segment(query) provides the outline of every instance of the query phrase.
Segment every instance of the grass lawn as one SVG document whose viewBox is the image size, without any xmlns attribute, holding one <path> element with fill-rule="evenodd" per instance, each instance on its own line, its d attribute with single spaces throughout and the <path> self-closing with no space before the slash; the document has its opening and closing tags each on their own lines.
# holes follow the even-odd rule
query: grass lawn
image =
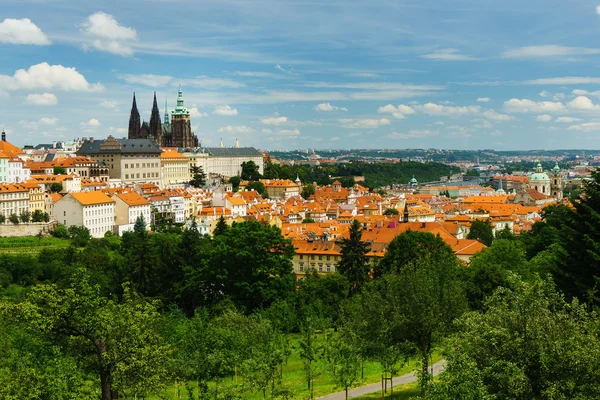
<svg viewBox="0 0 600 400">
<path fill-rule="evenodd" d="M 292 340 L 293 352 L 288 361 L 288 364 L 283 366 L 283 374 L 279 388 L 285 389 L 294 394 L 292 399 L 309 399 L 309 394 L 303 368 L 303 364 L 298 353 L 298 335 L 292 335 Z M 318 366 L 320 373 L 314 382 L 314 394 L 315 398 L 343 390 L 342 388 L 336 387 L 335 381 L 326 362 L 323 360 L 318 362 Z M 364 369 L 364 379 L 360 379 L 354 387 L 361 386 L 372 383 L 381 382 L 381 369 L 380 365 L 374 362 L 365 362 Z M 150 399 L 188 399 L 185 387 L 181 384 L 180 397 L 175 396 L 175 390 L 174 386 L 167 387 L 161 394 L 161 397 L 150 397 Z M 412 360 L 401 369 L 398 375 L 403 375 L 417 369 L 416 360 Z M 258 393 L 247 390 L 242 397 L 245 399 L 263 399 L 262 393 Z M 221 387 L 227 387 L 235 384 L 231 378 L 222 381 Z M 437 351 L 433 357 L 433 362 L 437 362 L 441 359 L 441 355 Z M 238 384 L 243 383 L 243 378 L 238 378 Z M 401 391 L 403 386 L 393 389 Z M 381 398 L 381 394 L 380 396 L 372 398 Z"/>
<path fill-rule="evenodd" d="M 43 249 L 56 249 L 65 248 L 70 245 L 71 241 L 67 239 L 61 239 L 50 236 L 39 237 L 35 236 L 27 236 L 23 237 L 0 237 L 0 254 L 30 254 L 34 255 L 39 253 Z"/>
<path fill-rule="evenodd" d="M 417 386 L 417 382 L 408 384 L 395 387 L 394 386 L 393 397 L 390 394 L 389 388 L 384 398 L 385 399 L 404 400 L 409 399 L 420 398 L 420 391 Z M 371 400 L 382 399 L 380 390 L 379 392 L 357 398 L 361 400 Z"/>
</svg>

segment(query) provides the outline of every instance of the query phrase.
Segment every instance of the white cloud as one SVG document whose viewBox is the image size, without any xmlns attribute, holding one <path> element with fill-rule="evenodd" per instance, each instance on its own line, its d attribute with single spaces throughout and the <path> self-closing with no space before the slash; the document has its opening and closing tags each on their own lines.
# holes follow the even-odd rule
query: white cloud
<svg viewBox="0 0 600 400">
<path fill-rule="evenodd" d="M 54 89 L 66 91 L 100 91 L 104 89 L 101 84 L 91 84 L 74 68 L 65 67 L 61 65 L 52 65 L 45 62 L 31 66 L 28 70 L 22 69 L 17 70 L 13 76 L 5 75 L 0 75 L 0 87 L 6 90 L 15 90 L 24 89 L 28 90 L 43 89 Z"/>
<path fill-rule="evenodd" d="M 548 122 L 552 120 L 552 116 L 551 116 L 547 114 L 543 114 L 536 117 L 536 120 L 540 122 Z"/>
<path fill-rule="evenodd" d="M 501 136 L 504 134 L 501 131 L 497 130 L 489 134 L 492 136 Z"/>
<path fill-rule="evenodd" d="M 357 137 L 363 135 L 359 132 L 352 132 L 347 135 L 349 137 Z"/>
<path fill-rule="evenodd" d="M 201 112 L 197 107 L 193 107 L 189 109 L 190 115 L 190 117 L 194 118 L 198 118 L 207 117 L 209 114 L 205 112 Z"/>
<path fill-rule="evenodd" d="M 333 137 L 329 140 L 332 141 L 336 141 L 340 140 L 340 137 L 338 136 L 334 137 Z"/>
<path fill-rule="evenodd" d="M 97 127 L 101 126 L 101 124 L 99 120 L 94 118 L 92 118 L 87 121 L 79 123 L 83 127 Z"/>
<path fill-rule="evenodd" d="M 599 5 L 597 6 L 596 7 L 596 14 L 600 15 L 600 5 Z"/>
<path fill-rule="evenodd" d="M 379 113 L 387 113 L 392 114 L 395 118 L 400 119 L 404 119 L 406 115 L 410 115 L 415 113 L 414 108 L 406 105 L 401 104 L 397 106 L 391 104 L 387 104 L 387 105 L 379 107 L 377 111 Z"/>
<path fill-rule="evenodd" d="M 568 117 L 558 117 L 557 119 L 556 117 L 556 122 L 566 123 L 570 123 L 577 122 L 581 120 L 580 118 Z"/>
<path fill-rule="evenodd" d="M 407 133 L 403 133 L 393 132 L 387 135 L 388 138 L 397 139 L 402 139 L 421 138 L 435 136 L 439 135 L 439 131 L 425 130 L 411 130 Z"/>
<path fill-rule="evenodd" d="M 271 134 L 273 131 L 270 129 L 262 129 L 262 133 L 267 134 Z"/>
<path fill-rule="evenodd" d="M 526 58 L 549 57 L 567 56 L 590 55 L 600 54 L 600 49 L 591 48 L 575 47 L 556 45 L 542 45 L 540 46 L 527 46 L 507 51 L 502 53 L 502 57 L 507 58 Z"/>
<path fill-rule="evenodd" d="M 572 109 L 577 110 L 590 110 L 599 109 L 600 107 L 600 106 L 596 105 L 594 105 L 592 101 L 588 97 L 584 96 L 579 96 L 567 103 L 567 106 Z"/>
<path fill-rule="evenodd" d="M 541 97 L 548 97 L 552 95 L 548 92 L 544 90 L 537 94 Z"/>
<path fill-rule="evenodd" d="M 208 89 L 233 88 L 241 88 L 246 86 L 244 83 L 238 82 L 225 78 L 215 78 L 201 75 L 194 78 L 186 79 L 182 79 L 177 81 L 184 86 L 196 87 Z"/>
<path fill-rule="evenodd" d="M 254 132 L 254 129 L 251 128 L 247 126 L 243 126 L 227 125 L 229 126 L 222 127 L 218 129 L 219 134 L 220 133 L 225 133 L 223 132 L 230 133 L 242 133 L 242 134 Z"/>
<path fill-rule="evenodd" d="M 538 102 L 527 99 L 518 99 L 514 98 L 504 102 L 504 109 L 510 112 L 559 112 L 565 109 L 564 105 L 560 102 L 556 102 L 546 101 Z"/>
<path fill-rule="evenodd" d="M 40 105 L 57 105 L 57 98 L 54 94 L 50 93 L 43 93 L 41 94 L 31 94 L 27 95 L 25 99 L 25 103 L 29 104 Z"/>
<path fill-rule="evenodd" d="M 459 53 L 461 52 L 457 49 L 451 48 L 447 48 L 445 49 L 441 49 L 437 50 L 432 53 L 420 56 L 423 58 L 436 60 L 451 61 L 461 61 L 478 60 L 476 58 Z"/>
<path fill-rule="evenodd" d="M 592 77 L 557 77 L 553 78 L 544 78 L 524 81 L 523 84 L 532 85 L 565 85 L 588 84 L 600 84 L 600 78 Z"/>
<path fill-rule="evenodd" d="M 575 125 L 572 125 L 568 127 L 569 130 L 573 130 L 586 132 L 599 131 L 600 129 L 600 122 L 588 122 L 586 123 L 579 124 Z"/>
<path fill-rule="evenodd" d="M 229 105 L 220 105 L 215 107 L 215 110 L 211 113 L 215 115 L 226 116 L 234 116 L 238 115 L 238 110 L 230 107 Z"/>
<path fill-rule="evenodd" d="M 136 29 L 120 25 L 112 15 L 101 12 L 96 12 L 88 17 L 81 27 L 81 31 L 91 40 L 84 46 L 91 46 L 98 50 L 124 56 L 129 56 L 133 54 L 133 49 L 130 42 L 137 40 L 137 34 Z"/>
<path fill-rule="evenodd" d="M 482 102 L 486 103 L 490 101 L 491 99 L 487 97 L 482 97 L 484 98 L 479 98 L 478 97 L 477 102 Z"/>
<path fill-rule="evenodd" d="M 264 118 L 260 120 L 262 124 L 267 125 L 279 125 L 287 122 L 288 121 L 287 117 L 283 116 L 278 117 Z"/>
<path fill-rule="evenodd" d="M 315 106 L 315 110 L 318 111 L 326 112 L 337 111 L 348 111 L 347 108 L 342 107 L 334 106 L 329 103 L 322 103 Z"/>
<path fill-rule="evenodd" d="M 278 64 L 277 63 L 274 67 L 274 68 L 283 72 L 288 72 L 285 69 Z"/>
<path fill-rule="evenodd" d="M 0 24 L 0 43 L 21 44 L 44 45 L 49 45 L 51 42 L 38 26 L 34 24 L 29 18 L 17 19 L 5 18 Z"/>
<path fill-rule="evenodd" d="M 59 119 L 55 118 L 42 117 L 41 119 L 40 117 L 39 124 L 42 125 L 55 125 L 58 120 Z"/>
<path fill-rule="evenodd" d="M 130 84 L 138 84 L 147 86 L 155 88 L 164 86 L 170 83 L 174 78 L 171 76 L 164 75 L 146 74 L 117 74 L 117 77 L 121 79 Z"/>
<path fill-rule="evenodd" d="M 119 111 L 118 104 L 119 106 L 119 102 L 118 101 L 110 100 L 105 100 L 101 102 L 100 101 L 100 105 L 105 108 L 115 111 Z"/>
<path fill-rule="evenodd" d="M 497 112 L 494 110 L 487 110 L 483 112 L 483 116 L 489 119 L 496 121 L 506 121 L 512 119 L 509 115 L 501 114 Z"/>
<path fill-rule="evenodd" d="M 342 127 L 347 128 L 376 128 L 381 126 L 390 124 L 390 120 L 386 118 L 376 119 L 351 119 L 341 119 L 340 122 Z"/>
<path fill-rule="evenodd" d="M 448 106 L 431 103 L 427 103 L 419 107 L 423 112 L 430 115 L 434 115 L 457 116 L 471 114 L 476 114 L 480 112 L 480 106 Z"/>
<path fill-rule="evenodd" d="M 300 133 L 299 129 L 284 129 L 282 130 L 278 130 L 277 133 L 279 136 L 283 136 L 293 138 L 299 137 Z"/>
</svg>

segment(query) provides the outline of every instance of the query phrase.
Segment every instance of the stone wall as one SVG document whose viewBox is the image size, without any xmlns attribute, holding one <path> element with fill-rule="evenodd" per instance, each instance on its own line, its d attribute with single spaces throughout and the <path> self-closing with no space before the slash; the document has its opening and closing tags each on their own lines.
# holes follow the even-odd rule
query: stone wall
<svg viewBox="0 0 600 400">
<path fill-rule="evenodd" d="M 11 223 L 0 224 L 0 237 L 11 237 L 32 236 L 37 236 L 41 231 L 43 235 L 50 234 L 54 229 L 55 224 L 56 226 L 56 221 L 52 221 L 47 223 L 33 223 L 25 224 L 21 223 L 16 225 Z"/>
</svg>

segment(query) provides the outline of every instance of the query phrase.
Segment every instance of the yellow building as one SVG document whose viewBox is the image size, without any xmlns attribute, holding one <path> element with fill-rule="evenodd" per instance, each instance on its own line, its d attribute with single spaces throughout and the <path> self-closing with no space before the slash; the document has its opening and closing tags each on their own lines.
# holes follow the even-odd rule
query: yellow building
<svg viewBox="0 0 600 400">
<path fill-rule="evenodd" d="M 46 207 L 45 192 L 42 186 L 35 183 L 29 181 L 29 182 L 23 184 L 23 186 L 27 187 L 29 192 L 29 196 L 28 209 L 30 213 L 32 213 L 37 210 L 44 212 L 46 211 Z"/>
<path fill-rule="evenodd" d="M 174 186 L 182 186 L 191 180 L 190 166 L 190 162 L 188 158 L 173 148 L 162 148 L 163 151 L 160 156 L 161 164 L 161 184 L 163 188 Z"/>
<path fill-rule="evenodd" d="M 15 214 L 19 216 L 24 212 L 29 211 L 29 189 L 23 184 L 0 184 L 0 214 L 4 216 L 8 220 L 11 214 Z"/>
</svg>

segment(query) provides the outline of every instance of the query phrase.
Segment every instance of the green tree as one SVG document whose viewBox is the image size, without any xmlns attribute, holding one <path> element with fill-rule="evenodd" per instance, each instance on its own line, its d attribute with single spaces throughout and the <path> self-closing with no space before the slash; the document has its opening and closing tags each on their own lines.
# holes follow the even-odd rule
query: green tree
<svg viewBox="0 0 600 400">
<path fill-rule="evenodd" d="M 77 247 L 85 247 L 89 242 L 91 238 L 91 235 L 88 228 L 81 226 L 72 225 L 68 229 L 69 234 L 72 240 L 73 245 Z"/>
<path fill-rule="evenodd" d="M 260 194 L 263 198 L 268 198 L 268 194 L 265 187 L 263 183 L 259 181 L 252 181 L 248 183 L 248 185 L 244 188 L 247 190 L 254 190 Z"/>
<path fill-rule="evenodd" d="M 299 346 L 299 355 L 303 363 L 303 368 L 310 400 L 314 398 L 314 380 L 320 373 L 317 363 L 322 357 L 323 353 L 323 349 L 317 334 L 318 319 L 307 313 L 301 323 Z"/>
<path fill-rule="evenodd" d="M 6 221 L 6 216 L 4 214 L 0 214 L 0 224 L 4 224 Z"/>
<path fill-rule="evenodd" d="M 472 222 L 467 238 L 468 239 L 473 239 L 478 240 L 487 246 L 491 246 L 494 239 L 493 229 L 489 222 L 478 219 L 477 219 Z"/>
<path fill-rule="evenodd" d="M 305 185 L 304 185 L 302 190 L 301 195 L 304 199 L 308 199 L 310 196 L 315 194 L 316 190 L 315 186 L 312 184 L 307 184 Z"/>
<path fill-rule="evenodd" d="M 143 216 L 144 215 L 139 215 L 136 219 L 134 226 L 134 232 L 138 234 L 141 234 L 147 230 L 146 227 L 146 222 Z"/>
<path fill-rule="evenodd" d="M 242 162 L 241 167 L 241 179 L 243 180 L 252 181 L 257 180 L 261 178 L 261 176 L 259 172 L 259 166 L 257 165 L 252 161 L 248 161 L 246 162 Z"/>
<path fill-rule="evenodd" d="M 56 166 L 53 169 L 53 174 L 56 175 L 65 175 L 66 173 L 66 169 L 64 167 Z"/>
<path fill-rule="evenodd" d="M 395 275 L 384 276 L 383 281 L 379 285 L 387 286 L 386 290 L 393 294 L 393 303 L 396 311 L 400 316 L 402 322 L 398 325 L 397 344 L 405 342 L 412 344 L 416 350 L 420 361 L 421 369 L 419 376 L 420 387 L 424 393 L 431 378 L 428 368 L 432 349 L 451 329 L 453 320 L 466 311 L 467 304 L 462 282 L 459 276 L 459 266 L 456 257 L 451 254 L 445 257 L 429 257 L 423 258 L 404 267 Z"/>
<path fill-rule="evenodd" d="M 369 277 L 370 267 L 367 261 L 366 255 L 369 250 L 369 245 L 362 241 L 362 229 L 358 220 L 353 220 L 350 229 L 348 239 L 342 239 L 340 246 L 341 257 L 337 267 L 337 271 L 349 280 L 351 287 L 351 292 L 355 293 L 359 292 L 362 286 L 368 281 Z"/>
<path fill-rule="evenodd" d="M 432 399 L 588 399 L 600 397 L 600 344 L 597 315 L 589 312 L 577 300 L 567 303 L 561 294 L 557 293 L 551 280 L 534 279 L 531 283 L 523 282 L 513 274 L 511 288 L 499 288 L 485 303 L 484 312 L 470 312 L 457 321 L 458 331 L 448 346 L 447 363 L 438 383 L 432 385 L 429 396 Z"/>
<path fill-rule="evenodd" d="M 63 188 L 62 184 L 55 182 L 51 184 L 49 189 L 51 193 L 60 193 L 63 189 Z"/>
<path fill-rule="evenodd" d="M 232 176 L 231 178 L 230 176 L 229 183 L 233 184 L 232 185 L 233 191 L 237 191 L 239 188 L 240 183 L 241 181 L 240 177 L 236 176 Z"/>
<path fill-rule="evenodd" d="M 506 226 L 501 230 L 496 233 L 495 238 L 495 239 L 499 239 L 516 240 L 517 238 L 512 231 L 508 225 L 504 225 Z"/>
<path fill-rule="evenodd" d="M 195 165 L 190 168 L 190 173 L 191 171 L 192 178 L 189 182 L 189 185 L 198 188 L 205 186 L 206 182 L 206 175 L 203 170 L 204 169 L 200 166 L 195 166 Z"/>
<path fill-rule="evenodd" d="M 44 214 L 41 210 L 37 209 L 31 214 L 31 218 L 32 222 L 43 222 L 44 220 Z"/>
<path fill-rule="evenodd" d="M 284 298 L 292 292 L 294 287 L 291 260 L 294 253 L 294 249 L 290 241 L 283 238 L 280 230 L 276 227 L 262 224 L 256 221 L 246 221 L 241 223 L 235 223 L 223 234 L 214 237 L 208 258 L 205 265 L 196 272 L 200 275 L 190 279 L 198 283 L 189 289 L 199 291 L 207 304 L 215 304 L 226 298 L 232 300 L 236 306 L 248 313 L 257 308 L 265 308 L 278 298 Z"/>
<path fill-rule="evenodd" d="M 217 236 L 225 234 L 229 227 L 226 222 L 223 216 L 221 215 L 213 231 L 213 236 Z"/>
<path fill-rule="evenodd" d="M 17 214 L 13 213 L 12 212 L 9 216 L 9 221 L 14 224 L 16 225 L 19 224 L 19 216 Z"/>
<path fill-rule="evenodd" d="M 68 238 L 69 234 L 68 235 L 68 230 L 66 226 L 61 224 L 57 224 L 55 227 L 53 233 L 52 231 L 53 236 L 57 237 L 58 238 Z"/>
<path fill-rule="evenodd" d="M 315 223 L 315 220 L 311 218 L 304 218 L 302 221 L 302 223 Z"/>
<path fill-rule="evenodd" d="M 427 232 L 418 232 L 409 230 L 395 237 L 390 243 L 383 259 L 377 265 L 375 271 L 377 277 L 381 276 L 386 273 L 398 273 L 404 267 L 410 264 L 417 263 L 422 259 L 448 259 L 453 257 L 452 249 L 439 237 Z"/>
<path fill-rule="evenodd" d="M 160 388 L 166 372 L 165 367 L 169 349 L 163 342 L 158 332 L 161 320 L 155 304 L 145 299 L 141 299 L 126 289 L 121 303 L 101 297 L 99 287 L 90 285 L 85 272 L 81 269 L 73 278 L 69 287 L 61 289 L 53 285 L 41 285 L 33 287 L 24 302 L 14 304 L 0 303 L 0 312 L 12 315 L 34 328 L 59 340 L 66 340 L 65 345 L 79 357 L 92 365 L 99 377 L 103 400 L 110 400 L 118 397 L 117 392 L 144 395 Z"/>
<path fill-rule="evenodd" d="M 331 338 L 327 347 L 327 360 L 331 368 L 331 372 L 335 379 L 336 384 L 345 391 L 345 398 L 348 399 L 348 390 L 352 385 L 358 381 L 358 375 L 360 367 L 360 358 L 352 344 L 352 340 L 347 337 L 347 333 L 343 331 L 340 334 Z"/>
<path fill-rule="evenodd" d="M 20 220 L 24 223 L 29 223 L 31 219 L 31 213 L 28 211 L 22 211 L 20 215 Z"/>
<path fill-rule="evenodd" d="M 388 208 L 384 211 L 383 215 L 390 216 L 394 216 L 399 215 L 399 211 L 397 209 L 393 208 Z"/>
<path fill-rule="evenodd" d="M 480 176 L 480 172 L 478 170 L 474 169 L 469 169 L 465 174 L 465 176 L 479 177 Z"/>
</svg>

